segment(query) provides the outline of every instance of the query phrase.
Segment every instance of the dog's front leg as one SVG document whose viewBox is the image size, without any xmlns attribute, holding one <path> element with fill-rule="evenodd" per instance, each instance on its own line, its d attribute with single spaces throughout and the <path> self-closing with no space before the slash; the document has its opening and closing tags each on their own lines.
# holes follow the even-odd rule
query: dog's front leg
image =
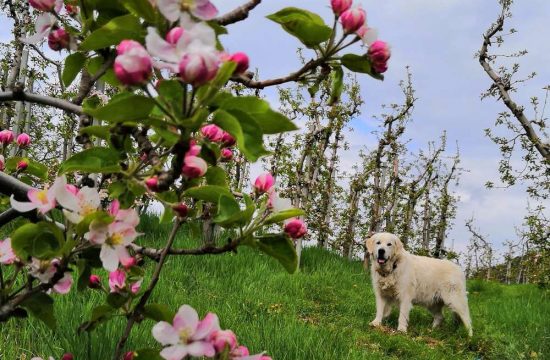
<svg viewBox="0 0 550 360">
<path fill-rule="evenodd" d="M 370 323 L 371 326 L 375 326 L 376 327 L 380 326 L 383 319 L 384 314 L 384 310 L 386 306 L 386 300 L 377 292 L 375 292 L 376 306 L 376 316 L 374 320 Z"/>
<path fill-rule="evenodd" d="M 400 311 L 398 323 L 398 331 L 406 332 L 407 330 L 409 315 L 410 312 L 412 307 L 412 303 L 411 299 L 407 298 L 403 298 L 400 302 Z"/>
</svg>

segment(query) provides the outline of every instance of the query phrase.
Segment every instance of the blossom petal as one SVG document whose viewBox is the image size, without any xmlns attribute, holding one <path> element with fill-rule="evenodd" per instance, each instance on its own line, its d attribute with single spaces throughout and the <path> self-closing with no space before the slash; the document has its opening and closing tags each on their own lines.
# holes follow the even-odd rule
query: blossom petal
<svg viewBox="0 0 550 360">
<path fill-rule="evenodd" d="M 180 4 L 180 0 L 157 0 L 157 6 L 162 15 L 171 22 L 175 22 L 179 17 L 181 11 Z"/>
<path fill-rule="evenodd" d="M 167 360 L 180 360 L 187 356 L 188 352 L 187 350 L 187 346 L 183 345 L 173 345 L 175 346 L 171 346 L 164 349 L 160 352 L 160 356 Z"/>
<path fill-rule="evenodd" d="M 101 200 L 99 194 L 99 193 L 96 188 L 87 187 L 83 187 L 79 192 L 79 197 L 81 201 L 81 205 L 84 205 L 88 207 L 97 209 L 100 205 L 101 204 Z"/>
<path fill-rule="evenodd" d="M 199 357 L 204 356 L 208 357 L 212 357 L 216 354 L 215 349 L 212 343 L 211 342 L 203 341 L 194 341 L 186 346 L 187 349 L 186 349 L 188 353 L 192 356 Z"/>
<path fill-rule="evenodd" d="M 118 266 L 119 262 L 119 258 L 116 250 L 112 247 L 106 244 L 103 244 L 100 253 L 100 258 L 105 269 L 111 272 L 116 270 Z"/>
<path fill-rule="evenodd" d="M 73 283 L 73 278 L 71 274 L 67 272 L 66 271 L 63 278 L 58 281 L 53 287 L 54 291 L 60 294 L 67 294 L 70 290 Z"/>
<path fill-rule="evenodd" d="M 174 345 L 178 344 L 179 340 L 179 335 L 176 329 L 171 325 L 168 322 L 162 321 L 154 325 L 152 329 L 152 335 L 157 341 L 163 345 Z"/>
<path fill-rule="evenodd" d="M 179 309 L 173 321 L 173 325 L 176 330 L 179 331 L 185 328 L 189 328 L 194 333 L 199 323 L 199 317 L 195 309 L 188 305 L 182 305 Z"/>
<path fill-rule="evenodd" d="M 208 0 L 206 1 L 198 1 L 199 3 L 192 12 L 193 14 L 194 15 L 202 20 L 210 20 L 216 17 L 218 13 L 218 11 L 216 7 Z"/>
<path fill-rule="evenodd" d="M 217 315 L 212 313 L 208 313 L 202 321 L 200 321 L 195 332 L 192 337 L 193 340 L 201 340 L 206 338 L 212 332 L 216 330 L 220 330 L 219 321 Z"/>
<path fill-rule="evenodd" d="M 55 191 L 55 197 L 61 206 L 66 209 L 70 210 L 74 212 L 78 212 L 80 207 L 78 203 L 78 197 L 67 189 L 65 186 L 59 186 L 54 189 Z"/>
<path fill-rule="evenodd" d="M 63 209 L 63 213 L 64 215 L 71 223 L 76 224 L 80 223 L 81 220 L 82 222 L 83 217 L 78 214 L 74 212 Z"/>
<path fill-rule="evenodd" d="M 37 208 L 37 205 L 31 202 L 22 202 L 15 200 L 13 194 L 10 198 L 10 201 L 11 207 L 17 211 L 22 213 L 27 212 L 33 210 Z"/>
</svg>

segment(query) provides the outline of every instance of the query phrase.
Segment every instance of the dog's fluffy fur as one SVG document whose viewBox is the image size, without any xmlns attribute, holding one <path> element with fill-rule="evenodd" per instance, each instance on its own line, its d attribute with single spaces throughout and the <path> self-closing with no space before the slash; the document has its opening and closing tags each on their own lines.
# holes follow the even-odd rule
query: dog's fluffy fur
<svg viewBox="0 0 550 360">
<path fill-rule="evenodd" d="M 423 305 L 433 314 L 433 327 L 437 327 L 443 320 L 442 310 L 443 306 L 447 306 L 458 315 L 466 328 L 469 336 L 472 336 L 472 330 L 465 285 L 465 277 L 461 267 L 449 261 L 414 255 L 406 251 L 398 237 L 390 233 L 378 233 L 368 239 L 366 243 L 371 262 L 371 275 L 376 301 L 376 317 L 370 324 L 374 326 L 380 326 L 384 318 L 390 315 L 393 305 L 397 305 L 399 309 L 398 331 L 406 332 L 408 324 L 410 310 L 414 304 Z"/>
</svg>

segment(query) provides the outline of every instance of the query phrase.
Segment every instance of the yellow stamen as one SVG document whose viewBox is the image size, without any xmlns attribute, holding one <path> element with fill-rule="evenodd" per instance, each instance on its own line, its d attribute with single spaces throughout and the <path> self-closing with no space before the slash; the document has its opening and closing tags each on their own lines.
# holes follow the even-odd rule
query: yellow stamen
<svg viewBox="0 0 550 360">
<path fill-rule="evenodd" d="M 123 243 L 123 235 L 119 233 L 113 233 L 107 240 L 107 242 L 108 244 L 113 246 L 120 245 Z"/>
<path fill-rule="evenodd" d="M 47 193 L 47 191 L 46 190 L 42 190 L 38 192 L 36 196 L 39 201 L 44 204 L 48 202 Z"/>
</svg>

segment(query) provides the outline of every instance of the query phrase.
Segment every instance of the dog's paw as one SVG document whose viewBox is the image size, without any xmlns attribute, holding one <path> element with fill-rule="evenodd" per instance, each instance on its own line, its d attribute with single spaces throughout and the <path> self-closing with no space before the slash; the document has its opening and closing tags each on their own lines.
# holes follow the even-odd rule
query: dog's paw
<svg viewBox="0 0 550 360">
<path fill-rule="evenodd" d="M 374 320 L 370 322 L 369 325 L 375 327 L 380 327 L 381 325 L 381 321 L 375 320 Z"/>
<path fill-rule="evenodd" d="M 405 333 L 407 332 L 407 327 L 403 326 L 400 326 L 396 329 L 400 332 Z"/>
</svg>

